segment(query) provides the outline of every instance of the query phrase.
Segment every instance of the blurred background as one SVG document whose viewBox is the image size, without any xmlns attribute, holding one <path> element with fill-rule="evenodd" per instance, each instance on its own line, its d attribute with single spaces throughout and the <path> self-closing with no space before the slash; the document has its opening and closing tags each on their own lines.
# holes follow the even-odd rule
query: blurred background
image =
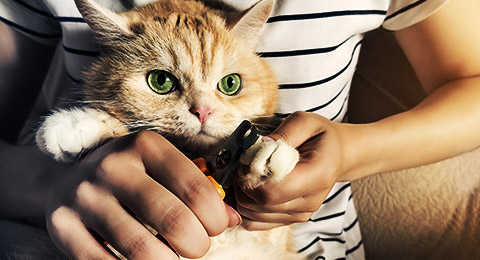
<svg viewBox="0 0 480 260">
<path fill-rule="evenodd" d="M 480 259 L 480 149 L 440 162 L 416 168 L 372 176 L 352 183 L 353 191 L 367 259 L 371 260 L 375 259 Z M 397 43 L 392 33 L 379 29 L 368 33 L 364 41 L 356 74 L 353 81 L 349 106 L 348 121 L 354 123 L 366 123 L 375 121 L 406 110 L 418 104 L 426 95 L 420 86 L 419 82 Z"/>
</svg>

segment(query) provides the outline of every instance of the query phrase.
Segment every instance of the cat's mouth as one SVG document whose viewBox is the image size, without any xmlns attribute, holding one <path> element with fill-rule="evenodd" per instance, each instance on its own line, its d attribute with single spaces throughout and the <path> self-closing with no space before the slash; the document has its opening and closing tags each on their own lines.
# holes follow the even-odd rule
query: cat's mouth
<svg viewBox="0 0 480 260">
<path fill-rule="evenodd" d="M 204 157 L 209 155 L 216 150 L 216 149 L 223 141 L 223 139 L 213 135 L 207 131 L 199 131 L 198 133 L 188 137 L 182 136 L 184 137 L 176 136 L 178 137 L 169 138 L 170 141 L 188 157 L 191 158 Z"/>
<path fill-rule="evenodd" d="M 214 135 L 210 132 L 207 130 L 201 129 L 195 136 L 193 139 L 195 139 L 197 143 L 201 145 L 210 146 L 214 145 L 218 143 L 220 138 L 216 135 Z"/>
<path fill-rule="evenodd" d="M 204 129 L 203 127 L 202 130 L 201 128 L 197 134 L 199 136 L 204 136 L 213 138 L 217 138 L 219 137 L 215 136 L 209 132 L 210 131 Z"/>
<path fill-rule="evenodd" d="M 156 129 L 157 132 L 168 140 L 181 151 L 187 155 L 188 157 L 203 156 L 209 155 L 210 153 L 215 152 L 217 147 L 222 144 L 229 135 L 225 126 L 220 128 L 214 126 L 202 125 L 203 126 L 191 127 L 185 127 L 179 131 L 175 131 L 171 130 L 167 131 L 164 129 Z"/>
</svg>

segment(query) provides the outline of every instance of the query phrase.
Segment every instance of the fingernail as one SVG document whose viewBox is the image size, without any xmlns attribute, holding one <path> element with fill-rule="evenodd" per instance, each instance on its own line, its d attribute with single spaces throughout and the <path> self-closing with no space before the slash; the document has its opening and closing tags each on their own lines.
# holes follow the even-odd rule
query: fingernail
<svg viewBox="0 0 480 260">
<path fill-rule="evenodd" d="M 236 226 L 240 225 L 242 222 L 242 218 L 238 212 L 236 211 L 234 211 L 236 216 L 237 216 L 237 222 Z"/>
<path fill-rule="evenodd" d="M 262 141 L 265 142 L 273 142 L 276 141 L 272 138 L 268 136 L 262 136 Z"/>
<path fill-rule="evenodd" d="M 227 204 L 225 204 L 228 209 L 229 209 L 228 211 L 232 213 L 228 213 L 235 216 L 234 219 L 237 219 L 234 221 L 229 223 L 229 227 L 237 226 L 241 224 L 242 223 L 242 219 L 240 215 L 237 211 Z"/>
</svg>

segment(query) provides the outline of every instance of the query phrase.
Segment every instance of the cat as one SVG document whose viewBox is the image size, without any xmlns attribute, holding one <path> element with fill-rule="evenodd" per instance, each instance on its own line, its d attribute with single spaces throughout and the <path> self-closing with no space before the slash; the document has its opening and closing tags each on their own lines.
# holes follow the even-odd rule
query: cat
<svg viewBox="0 0 480 260">
<path fill-rule="evenodd" d="M 262 0 L 243 13 L 228 12 L 191 0 L 163 0 L 125 12 L 117 13 L 104 8 L 92 0 L 75 0 L 80 12 L 102 46 L 102 54 L 85 73 L 83 91 L 83 105 L 74 107 L 58 109 L 46 118 L 37 131 L 36 140 L 38 147 L 59 161 L 70 162 L 77 160 L 86 150 L 96 147 L 104 140 L 145 130 L 154 131 L 162 135 L 190 158 L 207 157 L 216 150 L 243 120 L 253 120 L 273 115 L 276 104 L 278 87 L 274 74 L 267 65 L 255 52 L 258 35 L 273 8 L 274 0 Z M 267 231 L 248 231 L 240 227 L 230 228 L 220 235 L 212 238 L 212 247 L 202 259 L 301 259 L 293 249 L 293 239 L 290 227 L 286 226 Z M 245 153 L 241 160 L 244 165 L 255 165 L 246 176 L 241 176 L 240 185 L 257 187 L 268 181 L 279 181 L 292 170 L 299 159 L 297 150 L 281 141 L 264 141 L 260 137 L 258 142 Z M 267 146 L 274 149 L 261 149 Z"/>
</svg>

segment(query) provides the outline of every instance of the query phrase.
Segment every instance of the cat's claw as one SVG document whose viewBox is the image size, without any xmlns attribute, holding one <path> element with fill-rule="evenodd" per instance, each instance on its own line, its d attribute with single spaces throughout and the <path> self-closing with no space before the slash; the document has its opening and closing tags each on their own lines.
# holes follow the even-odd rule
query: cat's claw
<svg viewBox="0 0 480 260">
<path fill-rule="evenodd" d="M 37 144 L 40 149 L 48 154 L 52 155 L 57 161 L 68 162 L 72 162 L 85 150 L 93 147 L 103 140 L 114 136 L 118 133 L 128 131 L 124 125 L 108 114 L 100 110 L 89 108 L 75 108 L 66 110 L 59 110 L 47 117 L 37 132 L 36 139 Z"/>
<path fill-rule="evenodd" d="M 248 188 L 255 188 L 262 185 L 266 182 L 278 182 L 291 172 L 299 160 L 299 154 L 297 150 L 283 141 L 278 139 L 277 141 L 261 138 L 243 154 L 240 159 L 240 164 L 248 166 L 248 171 L 243 175 L 239 176 L 242 185 Z"/>
</svg>

